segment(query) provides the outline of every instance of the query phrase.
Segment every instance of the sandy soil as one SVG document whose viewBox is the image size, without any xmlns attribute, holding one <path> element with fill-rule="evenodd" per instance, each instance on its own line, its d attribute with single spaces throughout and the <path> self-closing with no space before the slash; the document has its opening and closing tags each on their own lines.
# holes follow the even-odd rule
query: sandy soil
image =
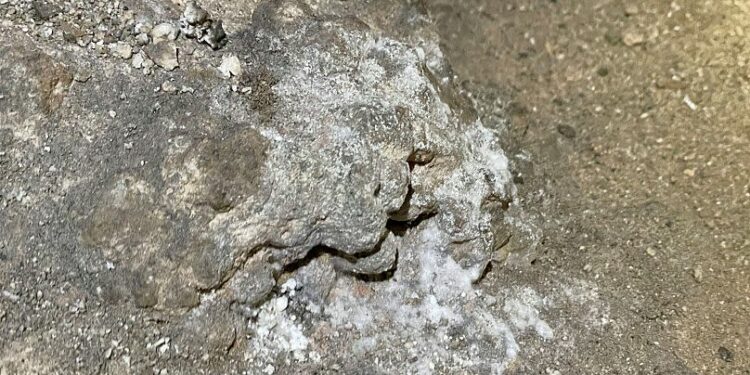
<svg viewBox="0 0 750 375">
<path fill-rule="evenodd" d="M 728 374 L 749 374 L 750 368 L 750 126 L 748 100 L 748 77 L 750 5 L 743 1 L 472 0 L 430 2 L 430 12 L 438 21 L 445 49 L 458 74 L 484 111 L 485 123 L 493 123 L 493 109 L 504 108 L 512 114 L 507 142 L 515 159 L 517 179 L 527 206 L 536 207 L 544 225 L 544 241 L 537 255 L 489 275 L 498 286 L 529 282 L 554 290 L 559 281 L 570 278 L 590 281 L 609 310 L 609 323 L 604 330 L 572 322 L 566 326 L 579 341 L 543 352 L 525 351 L 526 360 L 513 373 Z"/>
</svg>

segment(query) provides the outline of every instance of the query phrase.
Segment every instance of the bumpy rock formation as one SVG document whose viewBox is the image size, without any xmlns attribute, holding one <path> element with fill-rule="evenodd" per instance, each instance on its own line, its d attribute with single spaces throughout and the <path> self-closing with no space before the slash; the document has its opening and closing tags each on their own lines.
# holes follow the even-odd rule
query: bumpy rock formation
<svg viewBox="0 0 750 375">
<path fill-rule="evenodd" d="M 114 56 L 80 41 L 87 33 L 52 33 L 52 40 L 29 43 L 29 36 L 10 34 L 12 42 L 0 47 L 2 88 L 0 136 L 16 145 L 4 156 L 14 166 L 50 145 L 51 157 L 28 161 L 50 175 L 49 186 L 30 186 L 22 169 L 5 175 L 2 196 L 7 209 L 0 214 L 10 233 L 8 246 L 19 246 L 32 230 L 10 225 L 22 212 L 48 222 L 45 247 L 57 242 L 55 253 L 64 268 L 95 270 L 86 278 L 105 302 L 129 304 L 183 316 L 187 325 L 195 326 L 198 353 L 218 316 L 227 314 L 226 307 L 254 318 L 255 331 L 269 333 L 262 323 L 284 310 L 295 288 L 287 288 L 280 300 L 277 279 L 299 278 L 303 297 L 317 317 L 333 290 L 333 320 L 340 320 L 349 297 L 345 284 L 336 284 L 337 273 L 390 281 L 392 287 L 375 293 L 369 303 L 384 316 L 398 311 L 377 308 L 386 301 L 417 305 L 406 314 L 437 314 L 453 323 L 470 325 L 484 313 L 446 312 L 441 306 L 469 304 L 473 297 L 465 294 L 509 236 L 503 216 L 513 197 L 507 162 L 494 134 L 478 121 L 469 100 L 459 92 L 420 7 L 401 2 L 265 1 L 256 6 L 248 23 L 230 22 L 235 31 L 219 52 L 178 37 L 151 43 L 143 30 L 163 16 L 141 2 L 126 11 L 118 8 L 126 30 L 113 45 Z M 183 34 L 221 22 L 198 11 L 192 1 L 183 15 Z M 232 348 L 237 332 L 225 327 L 214 345 L 220 352 Z M 305 340 L 290 341 L 275 350 L 305 349 Z M 228 76 L 217 69 L 230 53 L 234 63 Z M 156 50 L 169 51 L 170 64 L 160 63 Z M 447 282 L 451 277 L 433 272 L 455 273 L 456 281 Z M 262 354 L 272 349 L 255 347 Z"/>
<path fill-rule="evenodd" d="M 440 75 L 448 71 L 433 45 L 415 46 L 387 37 L 351 17 L 317 16 L 301 2 L 268 2 L 257 7 L 250 30 L 236 36 L 229 50 L 244 59 L 244 71 L 238 83 L 251 88 L 248 95 L 225 94 L 214 98 L 202 119 L 198 107 L 193 115 L 174 125 L 176 130 L 154 139 L 165 145 L 160 156 L 143 167 L 106 176 L 94 208 L 85 218 L 80 237 L 85 247 L 102 250 L 108 259 L 131 268 L 136 278 L 131 291 L 121 290 L 140 306 L 181 307 L 195 304 L 195 294 L 220 288 L 253 259 L 278 272 L 305 258 L 311 250 L 320 247 L 342 260 L 335 262 L 341 270 L 371 276 L 394 270 L 400 241 L 391 227 L 406 226 L 423 219 L 434 221 L 451 238 L 453 256 L 468 268 L 487 261 L 495 244 L 505 239 L 502 225 L 495 221 L 510 200 L 507 163 L 492 134 L 471 116 L 462 116 L 464 103 L 457 100 L 449 79 Z M 269 288 L 262 288 L 252 301 L 261 301 Z M 272 277 L 272 273 L 254 272 L 255 276 Z M 266 281 L 242 279 L 251 284 Z"/>
</svg>

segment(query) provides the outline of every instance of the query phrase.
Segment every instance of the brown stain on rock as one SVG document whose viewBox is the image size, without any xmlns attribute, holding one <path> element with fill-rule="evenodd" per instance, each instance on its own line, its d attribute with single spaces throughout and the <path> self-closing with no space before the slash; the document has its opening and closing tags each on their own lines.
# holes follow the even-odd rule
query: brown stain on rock
<svg viewBox="0 0 750 375">
<path fill-rule="evenodd" d="M 73 75 L 68 68 L 63 65 L 54 63 L 51 56 L 38 52 L 32 54 L 25 59 L 28 68 L 30 67 L 31 75 L 38 80 L 39 102 L 40 107 L 45 114 L 51 114 L 61 106 L 71 84 L 73 80 Z"/>
</svg>

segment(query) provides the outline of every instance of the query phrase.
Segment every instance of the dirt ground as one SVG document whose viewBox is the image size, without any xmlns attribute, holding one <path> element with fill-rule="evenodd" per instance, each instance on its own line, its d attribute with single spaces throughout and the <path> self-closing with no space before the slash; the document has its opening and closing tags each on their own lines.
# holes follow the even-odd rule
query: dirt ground
<svg viewBox="0 0 750 375">
<path fill-rule="evenodd" d="M 468 91 L 475 95 L 487 124 L 498 123 L 490 108 L 505 108 L 513 115 L 506 140 L 516 167 L 516 179 L 527 207 L 536 207 L 544 225 L 544 241 L 536 256 L 490 274 L 496 283 L 508 285 L 524 280 L 553 289 L 559 279 L 570 277 L 591 281 L 609 308 L 612 323 L 602 330 L 571 324 L 579 342 L 550 351 L 521 353 L 527 359 L 511 373 L 615 374 L 750 374 L 750 109 L 748 103 L 750 3 L 740 0 L 707 1 L 603 0 L 474 0 L 429 2 L 431 15 L 437 19 L 445 52 Z"/>
</svg>

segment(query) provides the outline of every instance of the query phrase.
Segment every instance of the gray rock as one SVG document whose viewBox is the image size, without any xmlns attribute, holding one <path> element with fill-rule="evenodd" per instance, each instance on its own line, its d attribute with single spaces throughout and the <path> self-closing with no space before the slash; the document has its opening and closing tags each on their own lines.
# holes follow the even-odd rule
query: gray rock
<svg viewBox="0 0 750 375">
<path fill-rule="evenodd" d="M 38 0 L 31 1 L 32 14 L 34 17 L 36 19 L 43 22 L 48 21 L 60 13 L 60 9 L 57 5 L 50 2 Z"/>
<path fill-rule="evenodd" d="M 143 68 L 146 63 L 147 60 L 150 61 L 146 55 L 142 52 L 138 52 L 138 53 L 134 55 L 131 64 L 134 68 L 138 69 Z"/>
<path fill-rule="evenodd" d="M 186 5 L 185 9 L 183 13 L 183 19 L 187 25 L 196 25 L 201 24 L 208 19 L 208 13 L 197 5 L 196 1 L 188 1 Z"/>
<path fill-rule="evenodd" d="M 140 33 L 136 35 L 135 39 L 137 44 L 141 46 L 144 46 L 148 44 L 150 40 L 148 34 L 146 33 Z"/>
<path fill-rule="evenodd" d="M 133 56 L 132 47 L 124 42 L 118 42 L 110 45 L 110 50 L 113 55 L 123 59 L 129 59 Z"/>
<path fill-rule="evenodd" d="M 177 27 L 170 23 L 166 22 L 155 25 L 150 31 L 149 34 L 153 40 L 154 44 L 163 41 L 174 41 L 178 36 L 180 31 Z"/>
<path fill-rule="evenodd" d="M 223 55 L 221 64 L 218 68 L 219 70 L 225 78 L 229 78 L 233 76 L 237 77 L 242 74 L 242 66 L 241 62 L 237 56 L 232 54 Z"/>
<path fill-rule="evenodd" d="M 182 311 L 187 308 L 202 308 L 210 298 L 250 306 L 263 302 L 273 290 L 276 276 L 297 270 L 313 277 L 300 277 L 303 293 L 323 304 L 327 292 L 305 290 L 305 281 L 326 291 L 336 278 L 334 271 L 365 276 L 383 276 L 414 260 L 425 236 L 439 238 L 439 254 L 469 269 L 484 266 L 508 237 L 502 218 L 513 194 L 507 162 L 495 136 L 473 116 L 470 102 L 461 98 L 432 33 L 423 35 L 417 21 L 383 34 L 377 23 L 391 21 L 354 8 L 370 4 L 346 4 L 347 13 L 328 2 L 315 9 L 289 1 L 262 1 L 254 10 L 252 22 L 225 47 L 233 62 L 225 67 L 245 95 L 230 91 L 215 69 L 218 57 L 213 53 L 185 55 L 185 69 L 180 69 L 178 41 L 165 40 L 146 45 L 132 57 L 132 66 L 148 74 L 153 63 L 164 69 L 153 78 L 113 68 L 111 57 L 86 57 L 85 61 L 69 59 L 37 70 L 7 70 L 13 80 L 33 82 L 17 96 L 35 99 L 10 103 L 25 118 L 38 118 L 39 111 L 61 117 L 65 125 L 54 147 L 61 155 L 54 165 L 75 166 L 77 179 L 61 195 L 58 216 L 71 217 L 54 229 L 65 234 L 67 248 L 88 254 L 100 264 L 118 265 L 103 282 L 102 293 L 111 301 L 127 300 L 142 308 Z M 185 34 L 218 49 L 226 41 L 221 24 L 189 4 L 180 22 Z M 16 67 L 43 60 L 37 56 L 13 57 L 26 47 L 0 51 Z M 135 31 L 169 39 L 174 29 L 159 25 L 149 29 L 145 20 Z M 92 71 L 90 82 L 68 89 L 74 72 Z M 192 95 L 161 95 L 154 91 L 177 92 L 183 83 L 195 89 Z M 328 260 L 325 265 L 301 265 L 320 253 Z M 29 129 L 27 137 L 48 132 L 42 129 Z M 226 330 L 217 349 L 231 336 Z M 31 184 L 19 185 L 8 190 L 18 191 Z M 24 198 L 48 201 L 43 195 Z M 427 235 L 414 228 L 429 228 Z M 315 284 L 310 278 L 326 279 Z"/>
<path fill-rule="evenodd" d="M 266 300 L 266 296 L 270 295 L 276 285 L 276 281 L 271 270 L 264 261 L 263 257 L 258 256 L 248 262 L 239 270 L 233 276 L 227 287 L 231 295 L 231 301 L 250 307 L 256 307 Z"/>
<path fill-rule="evenodd" d="M 180 19 L 180 29 L 186 37 L 196 39 L 200 42 L 207 44 L 213 49 L 218 49 L 222 47 L 226 44 L 226 34 L 223 28 L 223 24 L 221 20 L 214 20 L 210 18 L 208 13 L 197 5 L 196 1 L 189 1 L 186 5 L 183 13 Z"/>
<path fill-rule="evenodd" d="M 221 20 L 211 21 L 209 26 L 205 28 L 205 31 L 202 36 L 198 38 L 198 40 L 208 45 L 215 50 L 220 48 L 224 46 L 227 42 L 226 38 L 226 34 L 223 28 L 223 24 Z"/>
<path fill-rule="evenodd" d="M 174 44 L 169 42 L 161 42 L 153 44 L 147 46 L 143 49 L 151 60 L 157 65 L 169 71 L 173 70 L 179 67 L 178 50 Z"/>
</svg>

